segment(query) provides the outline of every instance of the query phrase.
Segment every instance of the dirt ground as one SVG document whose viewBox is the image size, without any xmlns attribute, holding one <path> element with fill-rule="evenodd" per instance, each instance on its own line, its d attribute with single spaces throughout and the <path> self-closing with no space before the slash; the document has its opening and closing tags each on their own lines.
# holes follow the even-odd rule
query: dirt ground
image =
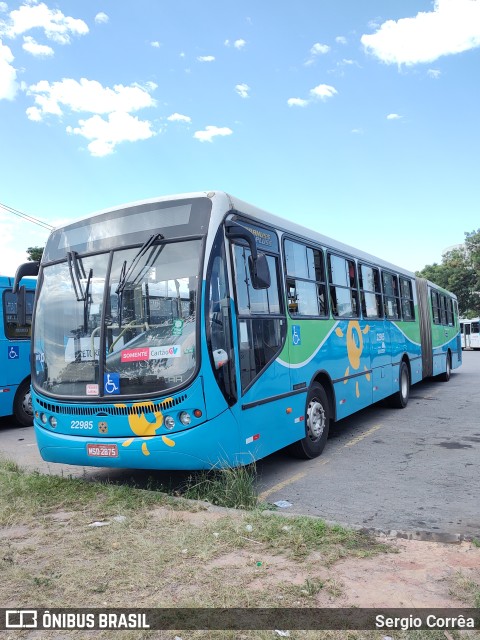
<svg viewBox="0 0 480 640">
<path fill-rule="evenodd" d="M 474 606 L 468 599 L 466 584 L 473 584 L 480 588 L 480 548 L 471 542 L 444 543 L 394 538 L 381 536 L 377 539 L 392 546 L 395 552 L 363 558 L 352 557 L 338 560 L 330 566 L 325 564 L 320 554 L 312 553 L 305 565 L 290 560 L 281 555 L 262 555 L 263 567 L 250 584 L 251 589 L 273 589 L 280 584 L 303 585 L 314 577 L 321 579 L 328 588 L 319 591 L 315 599 L 315 606 L 382 608 L 448 608 Z M 239 572 L 246 570 L 258 556 L 257 549 L 240 550 L 217 557 L 206 565 L 213 569 L 231 568 Z M 183 512 L 182 517 L 193 525 L 202 526 L 206 521 L 222 516 L 215 511 L 211 512 L 190 513 Z"/>
</svg>

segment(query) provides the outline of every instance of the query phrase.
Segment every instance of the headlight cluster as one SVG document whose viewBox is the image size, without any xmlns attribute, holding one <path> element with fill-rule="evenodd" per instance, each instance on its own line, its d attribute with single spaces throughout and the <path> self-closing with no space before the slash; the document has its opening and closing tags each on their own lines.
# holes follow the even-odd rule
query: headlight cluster
<svg viewBox="0 0 480 640">
<path fill-rule="evenodd" d="M 178 417 L 179 422 L 184 426 L 187 427 L 191 424 L 192 420 L 192 415 L 187 411 L 182 411 Z M 176 425 L 176 421 L 173 416 L 167 415 L 164 420 L 164 425 L 168 430 L 174 429 Z M 193 414 L 196 418 L 200 418 L 202 415 L 202 411 L 198 409 L 193 410 Z"/>
<path fill-rule="evenodd" d="M 47 425 L 47 423 L 53 428 L 57 428 L 57 420 L 55 416 L 46 416 L 48 415 L 42 412 L 36 411 L 35 413 L 35 417 L 41 420 L 42 424 Z"/>
</svg>

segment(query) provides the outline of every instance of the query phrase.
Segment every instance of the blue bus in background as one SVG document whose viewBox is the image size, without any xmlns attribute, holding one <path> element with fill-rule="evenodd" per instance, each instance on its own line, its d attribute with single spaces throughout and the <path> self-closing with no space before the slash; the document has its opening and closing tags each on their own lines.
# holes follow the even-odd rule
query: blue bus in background
<svg viewBox="0 0 480 640">
<path fill-rule="evenodd" d="M 14 277 L 0 276 L 0 298 L 1 302 L 0 327 L 0 359 L 5 363 L 0 369 L 0 416 L 14 415 L 17 423 L 23 426 L 31 426 L 33 422 L 33 415 L 30 390 L 30 354 L 32 317 L 36 284 L 36 280 L 23 278 L 21 282 L 21 288 L 17 294 L 12 291 Z"/>
</svg>

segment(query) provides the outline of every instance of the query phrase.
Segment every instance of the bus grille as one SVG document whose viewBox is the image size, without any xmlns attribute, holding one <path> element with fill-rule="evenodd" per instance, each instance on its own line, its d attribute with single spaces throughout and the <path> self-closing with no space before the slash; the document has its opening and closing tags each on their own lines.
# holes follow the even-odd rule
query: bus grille
<svg viewBox="0 0 480 640">
<path fill-rule="evenodd" d="M 183 402 L 187 399 L 187 395 L 183 395 L 157 403 L 137 403 L 132 406 L 117 406 L 113 405 L 87 406 L 82 407 L 67 405 L 59 405 L 48 403 L 39 399 L 37 401 L 42 408 L 52 413 L 67 415 L 75 415 L 82 416 L 89 415 L 101 417 L 112 415 L 118 416 L 123 415 L 138 415 L 150 412 L 152 413 L 171 409 Z"/>
</svg>

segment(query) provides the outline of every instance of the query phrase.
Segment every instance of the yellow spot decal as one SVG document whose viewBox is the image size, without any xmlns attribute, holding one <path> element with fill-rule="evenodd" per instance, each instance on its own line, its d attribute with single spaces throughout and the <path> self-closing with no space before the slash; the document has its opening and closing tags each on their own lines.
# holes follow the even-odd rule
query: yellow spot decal
<svg viewBox="0 0 480 640">
<path fill-rule="evenodd" d="M 122 444 L 123 447 L 127 447 L 131 445 L 134 441 L 134 440 L 132 437 L 131 439 L 124 441 Z"/>
<path fill-rule="evenodd" d="M 345 374 L 345 378 L 352 374 L 350 372 L 350 367 L 357 371 L 360 368 L 361 358 L 364 348 L 364 340 L 363 335 L 366 335 L 370 330 L 370 326 L 366 325 L 362 330 L 357 320 L 351 320 L 348 324 L 346 335 L 346 342 L 349 365 L 346 369 Z M 359 382 L 355 381 L 355 394 L 358 399 L 360 396 L 360 391 Z M 344 333 L 339 326 L 335 331 L 336 335 L 340 337 L 344 337 Z M 370 381 L 371 377 L 366 366 L 364 366 L 365 376 L 368 381 Z M 344 384 L 347 384 L 348 379 L 344 379 Z"/>
<path fill-rule="evenodd" d="M 142 453 L 146 456 L 150 455 L 150 453 L 148 449 L 147 444 L 146 442 L 143 442 L 141 447 Z"/>
<path fill-rule="evenodd" d="M 170 447 L 171 447 L 175 446 L 175 442 L 171 439 L 166 436 L 162 436 L 162 439 L 165 444 Z"/>
</svg>

